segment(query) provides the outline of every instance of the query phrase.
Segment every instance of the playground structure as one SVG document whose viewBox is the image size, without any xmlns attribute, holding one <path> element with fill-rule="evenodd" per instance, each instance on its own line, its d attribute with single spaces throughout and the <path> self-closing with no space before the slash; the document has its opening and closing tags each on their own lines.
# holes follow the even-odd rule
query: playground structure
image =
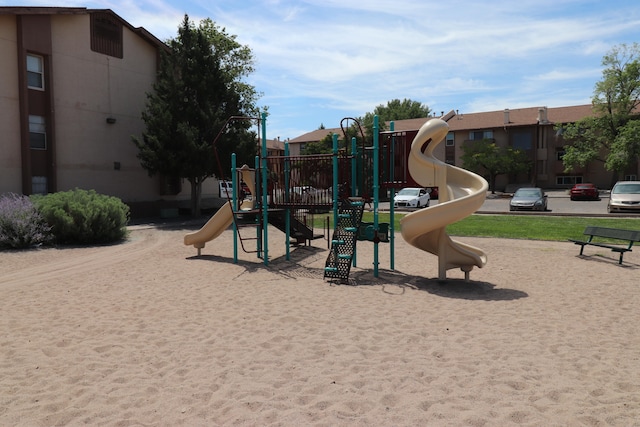
<svg viewBox="0 0 640 427">
<path fill-rule="evenodd" d="M 333 149 L 331 154 L 290 156 L 287 143 L 284 156 L 267 156 L 265 120 L 264 114 L 261 119 L 235 118 L 230 119 L 258 120 L 262 125 L 262 141 L 261 156 L 255 158 L 255 167 L 236 167 L 235 155 L 232 156 L 232 193 L 226 202 L 201 229 L 184 237 L 184 245 L 193 245 L 200 254 L 206 243 L 216 238 L 232 224 L 234 233 L 234 262 L 237 262 L 238 241 L 245 252 L 255 252 L 268 265 L 268 223 L 285 232 L 286 256 L 289 260 L 289 246 L 325 236 L 316 234 L 306 221 L 306 216 L 318 212 L 332 212 L 334 228 L 324 273 L 326 279 L 347 281 L 351 266 L 355 264 L 356 243 L 359 239 L 374 242 L 374 277 L 378 276 L 378 246 L 381 242 L 390 244 L 390 268 L 394 270 L 394 207 L 390 203 L 390 223 L 379 223 L 380 188 L 392 199 L 396 189 L 412 185 L 439 187 L 440 199 L 438 205 L 408 214 L 401 221 L 402 236 L 411 245 L 439 257 L 439 279 L 446 279 L 446 270 L 459 267 L 468 279 L 473 266 L 481 268 L 486 264 L 486 255 L 479 249 L 453 240 L 446 234 L 446 225 L 472 214 L 483 204 L 488 185 L 484 179 L 470 172 L 441 162 L 433 156 L 433 150 L 446 136 L 449 126 L 441 119 L 430 119 L 417 133 L 393 131 L 378 133 L 378 117 L 374 118 L 373 147 L 357 146 L 356 138 L 352 138 L 350 147 L 338 148 L 338 135 L 333 134 Z M 362 223 L 363 208 L 367 203 L 373 206 L 373 223 Z M 250 199 L 239 193 L 240 181 L 246 183 L 251 193 Z M 244 245 L 246 240 L 256 240 L 256 249 L 252 251 Z M 249 226 L 254 227 L 257 232 L 248 238 L 246 231 L 239 231 Z"/>
</svg>

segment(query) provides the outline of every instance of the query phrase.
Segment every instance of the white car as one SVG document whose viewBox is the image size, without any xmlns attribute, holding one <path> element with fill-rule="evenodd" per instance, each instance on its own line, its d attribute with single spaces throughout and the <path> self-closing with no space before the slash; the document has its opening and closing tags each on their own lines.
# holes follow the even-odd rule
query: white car
<svg viewBox="0 0 640 427">
<path fill-rule="evenodd" d="M 428 191 L 424 188 L 404 188 L 397 193 L 394 197 L 394 207 L 398 208 L 402 207 L 413 208 L 417 208 L 428 207 L 430 203 L 430 196 Z"/>
</svg>

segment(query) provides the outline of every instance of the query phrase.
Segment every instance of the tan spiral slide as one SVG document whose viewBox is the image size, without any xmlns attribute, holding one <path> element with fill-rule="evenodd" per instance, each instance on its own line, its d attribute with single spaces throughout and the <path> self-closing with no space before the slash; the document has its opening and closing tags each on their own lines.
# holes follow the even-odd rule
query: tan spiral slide
<svg viewBox="0 0 640 427">
<path fill-rule="evenodd" d="M 409 173 L 414 180 L 423 187 L 439 186 L 439 199 L 438 204 L 409 214 L 401 219 L 401 234 L 408 243 L 417 248 L 438 256 L 439 264 L 439 279 L 446 279 L 446 270 L 458 268 L 465 272 L 465 279 L 469 280 L 469 273 L 475 266 L 481 268 L 487 263 L 487 255 L 479 248 L 451 239 L 446 230 L 447 225 L 458 221 L 472 214 L 482 206 L 488 189 L 487 181 L 475 173 L 445 163 L 433 157 L 433 150 L 447 135 L 449 128 L 445 121 L 438 119 L 431 119 L 422 126 L 412 143 L 408 164 Z M 423 153 L 422 147 L 429 142 Z"/>
</svg>

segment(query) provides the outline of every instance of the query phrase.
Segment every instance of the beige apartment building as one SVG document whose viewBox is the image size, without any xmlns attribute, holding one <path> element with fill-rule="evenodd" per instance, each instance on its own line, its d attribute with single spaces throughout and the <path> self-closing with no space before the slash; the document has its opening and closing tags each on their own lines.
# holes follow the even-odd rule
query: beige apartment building
<svg viewBox="0 0 640 427">
<path fill-rule="evenodd" d="M 132 142 L 132 135 L 141 135 L 144 129 L 141 114 L 145 107 L 146 95 L 155 81 L 160 51 L 166 45 L 142 28 L 134 28 L 111 10 L 95 10 L 82 8 L 36 7 L 0 7 L 0 130 L 0 194 L 8 192 L 27 194 L 54 192 L 76 188 L 93 189 L 100 193 L 119 197 L 132 207 L 132 213 L 144 214 L 143 208 L 163 199 L 171 201 L 182 196 L 165 191 L 174 189 L 159 177 L 150 178 L 136 157 L 137 149 Z"/>
<path fill-rule="evenodd" d="M 503 191 L 522 185 L 534 185 L 549 189 L 561 189 L 570 188 L 574 183 L 591 182 L 603 189 L 609 189 L 617 179 L 612 172 L 606 171 L 602 162 L 594 162 L 583 168 L 565 172 L 562 160 L 565 143 L 556 125 L 572 123 L 593 114 L 591 105 L 582 105 L 556 108 L 536 107 L 463 114 L 452 110 L 441 117 L 448 122 L 450 130 L 445 142 L 438 147 L 433 154 L 452 165 L 462 166 L 461 158 L 465 145 L 487 138 L 493 140 L 500 146 L 508 146 L 524 150 L 532 161 L 533 167 L 530 173 L 516 176 L 499 176 L 496 183 L 496 190 Z M 315 130 L 290 140 L 290 153 L 295 156 L 302 152 L 306 144 L 322 140 L 326 135 L 334 133 L 341 135 L 341 128 Z M 434 117 L 416 119 L 400 120 L 393 123 L 395 132 L 415 132 L 427 121 Z M 639 174 L 639 162 L 624 175 L 624 180 L 636 180 Z"/>
<path fill-rule="evenodd" d="M 190 188 L 188 181 L 157 177 L 150 178 L 139 162 L 132 135 L 141 136 L 145 128 L 141 115 L 155 79 L 161 50 L 168 47 L 143 28 L 135 28 L 109 9 L 97 9 L 53 7 L 0 7 L 0 131 L 0 194 L 11 192 L 28 195 L 68 190 L 74 188 L 93 189 L 100 193 L 118 197 L 130 206 L 134 216 L 157 215 L 162 209 L 189 206 Z M 218 197 L 217 179 L 208 179 L 203 186 L 202 199 Z M 278 140 L 267 140 L 269 155 L 284 154 L 284 143 Z"/>
</svg>

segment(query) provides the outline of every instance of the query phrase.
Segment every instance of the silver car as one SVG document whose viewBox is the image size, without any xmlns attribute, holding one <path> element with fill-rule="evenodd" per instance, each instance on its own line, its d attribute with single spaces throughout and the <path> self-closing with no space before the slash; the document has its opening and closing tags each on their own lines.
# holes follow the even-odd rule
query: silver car
<svg viewBox="0 0 640 427">
<path fill-rule="evenodd" d="M 542 189 L 537 187 L 535 188 L 521 188 L 516 191 L 510 201 L 510 211 L 520 210 L 547 211 L 547 196 Z"/>
<path fill-rule="evenodd" d="M 636 212 L 640 213 L 640 181 L 620 181 L 615 184 L 611 191 L 607 209 L 609 213 L 620 212 Z"/>
</svg>

